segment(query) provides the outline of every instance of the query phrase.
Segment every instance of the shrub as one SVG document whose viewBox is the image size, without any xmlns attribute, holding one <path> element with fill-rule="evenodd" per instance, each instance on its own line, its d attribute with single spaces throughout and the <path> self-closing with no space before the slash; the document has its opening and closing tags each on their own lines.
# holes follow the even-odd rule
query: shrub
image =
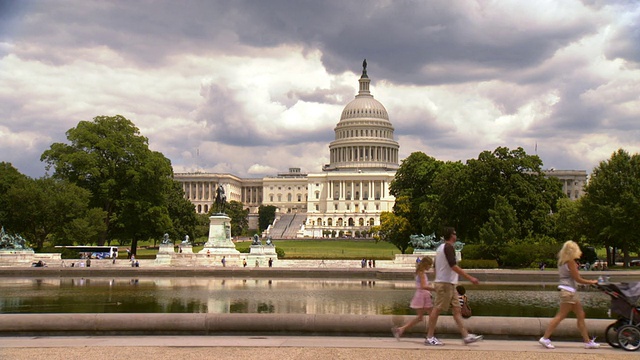
<svg viewBox="0 0 640 360">
<path fill-rule="evenodd" d="M 466 269 L 494 269 L 498 268 L 498 264 L 496 260 L 472 259 L 465 259 L 460 261 L 459 265 Z"/>
<path fill-rule="evenodd" d="M 487 260 L 489 256 L 485 246 L 480 244 L 471 244 L 469 245 L 465 245 L 462 250 L 462 258 L 466 260 L 478 260 L 483 259 Z"/>
<path fill-rule="evenodd" d="M 285 251 L 281 248 L 276 248 L 276 252 L 278 259 L 286 258 L 285 257 Z"/>
<path fill-rule="evenodd" d="M 521 268 L 530 267 L 532 263 L 537 267 L 539 263 L 544 262 L 548 267 L 552 267 L 557 264 L 556 255 L 561 245 L 555 244 L 542 243 L 538 244 L 522 243 L 520 244 L 513 244 L 506 247 L 500 259 L 502 263 L 501 266 L 512 268 Z"/>
</svg>

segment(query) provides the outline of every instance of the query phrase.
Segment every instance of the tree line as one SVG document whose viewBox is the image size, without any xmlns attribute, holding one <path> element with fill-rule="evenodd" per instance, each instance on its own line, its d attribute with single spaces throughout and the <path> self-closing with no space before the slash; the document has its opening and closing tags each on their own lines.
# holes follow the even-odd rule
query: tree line
<svg viewBox="0 0 640 360">
<path fill-rule="evenodd" d="M 455 226 L 460 240 L 476 246 L 476 255 L 504 263 L 523 244 L 534 253 L 536 244 L 548 254 L 548 246 L 571 240 L 587 245 L 606 248 L 609 265 L 614 264 L 616 249 L 621 249 L 627 264 L 631 252 L 637 252 L 640 245 L 638 230 L 640 223 L 640 156 L 620 149 L 594 169 L 584 190 L 586 194 L 575 202 L 567 198 L 558 179 L 544 175 L 541 160 L 537 155 L 529 155 L 521 148 L 498 147 L 495 151 L 482 151 L 477 158 L 462 162 L 440 161 L 421 152 L 415 152 L 403 160 L 389 189 L 397 199 L 392 212 L 381 213 L 381 225 L 373 229 L 381 240 L 392 242 L 404 254 L 409 248 L 409 235 L 438 233 L 445 226 Z M 139 240 L 160 239 L 165 232 L 173 239 L 181 239 L 187 234 L 194 240 L 208 234 L 209 214 L 196 214 L 193 205 L 185 198 L 180 183 L 174 180 L 171 162 L 161 153 L 149 149 L 148 141 L 130 120 L 118 115 L 96 117 L 91 121 L 82 121 L 66 132 L 68 143 L 54 143 L 40 156 L 50 174 L 38 179 L 32 179 L 22 174 L 9 163 L 0 162 L 0 224 L 13 233 L 21 233 L 38 251 L 46 245 L 129 244 L 134 252 Z M 230 200 L 226 212 L 231 218 L 232 236 L 248 235 L 247 211 L 240 202 Z M 277 208 L 264 204 L 259 210 L 259 232 L 273 222 Z"/>
<path fill-rule="evenodd" d="M 613 265 L 615 249 L 622 249 L 626 265 L 631 252 L 637 252 L 640 246 L 637 228 L 640 223 L 640 154 L 632 155 L 621 149 L 614 153 L 609 160 L 601 162 L 593 171 L 580 199 L 572 201 L 563 193 L 561 181 L 542 172 L 542 160 L 536 155 L 529 155 L 521 147 L 513 150 L 499 146 L 495 151 L 482 151 L 477 158 L 462 162 L 440 161 L 421 152 L 415 152 L 403 161 L 390 186 L 390 192 L 397 198 L 393 211 L 381 214 L 381 225 L 375 229 L 380 239 L 391 242 L 404 254 L 409 248 L 409 235 L 439 233 L 444 226 L 454 226 L 461 241 L 479 246 L 478 256 L 505 264 L 513 247 L 522 244 L 539 246 L 539 248 L 528 246 L 532 260 L 540 255 L 535 252 L 547 252 L 548 246 L 573 239 L 584 246 L 606 247 L 608 264 Z"/>
<path fill-rule="evenodd" d="M 42 154 L 41 159 L 46 165 L 47 175 L 38 179 L 32 179 L 22 174 L 9 163 L 0 162 L 0 224 L 12 233 L 22 234 L 36 250 L 42 250 L 45 246 L 107 244 L 129 245 L 134 255 L 138 242 L 152 239 L 155 244 L 166 232 L 174 241 L 188 236 L 193 240 L 208 236 L 210 214 L 196 214 L 193 204 L 185 197 L 180 183 L 174 180 L 171 162 L 161 153 L 149 149 L 148 140 L 131 121 L 120 115 L 95 117 L 92 121 L 81 121 L 66 133 L 68 143 L 54 143 Z M 248 235 L 248 212 L 239 201 L 229 201 L 225 212 L 231 219 L 231 236 Z M 260 210 L 260 226 L 265 229 L 275 218 L 275 206 L 262 206 Z"/>
</svg>

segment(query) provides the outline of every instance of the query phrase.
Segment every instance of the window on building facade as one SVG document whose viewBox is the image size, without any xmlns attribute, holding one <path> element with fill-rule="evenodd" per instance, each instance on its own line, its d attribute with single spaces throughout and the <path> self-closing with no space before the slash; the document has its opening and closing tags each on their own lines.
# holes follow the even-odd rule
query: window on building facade
<svg viewBox="0 0 640 360">
<path fill-rule="evenodd" d="M 336 210 L 337 212 L 338 208 L 338 204 L 334 204 L 334 210 Z"/>
</svg>

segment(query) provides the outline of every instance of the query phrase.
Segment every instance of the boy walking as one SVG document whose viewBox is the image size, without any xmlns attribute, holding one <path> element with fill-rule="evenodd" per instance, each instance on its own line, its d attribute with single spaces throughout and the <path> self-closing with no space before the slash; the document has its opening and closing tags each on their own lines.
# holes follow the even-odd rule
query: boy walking
<svg viewBox="0 0 640 360">
<path fill-rule="evenodd" d="M 444 345 L 441 341 L 434 336 L 435 329 L 440 312 L 448 311 L 451 306 L 453 317 L 463 338 L 464 344 L 469 344 L 477 341 L 482 340 L 483 336 L 468 333 L 464 326 L 461 314 L 461 308 L 456 289 L 459 275 L 463 276 L 468 279 L 471 283 L 475 284 L 479 283 L 478 279 L 468 274 L 457 265 L 454 244 L 457 240 L 455 228 L 448 227 L 444 229 L 444 238 L 445 242 L 436 249 L 435 264 L 434 268 L 435 274 L 435 280 L 434 285 L 436 297 L 433 309 L 429 315 L 428 328 L 427 337 L 425 341 L 425 345 L 435 346 Z"/>
</svg>

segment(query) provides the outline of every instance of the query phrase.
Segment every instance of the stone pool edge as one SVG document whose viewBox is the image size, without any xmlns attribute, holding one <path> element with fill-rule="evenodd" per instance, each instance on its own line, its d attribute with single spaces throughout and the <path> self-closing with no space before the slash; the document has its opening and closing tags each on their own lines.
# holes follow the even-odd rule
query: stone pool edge
<svg viewBox="0 0 640 360">
<path fill-rule="evenodd" d="M 174 314 L 142 313 L 116 314 L 92 313 L 64 314 L 48 314 L 0 314 L 0 336 L 68 336 L 123 335 L 230 335 L 236 334 L 255 335 L 307 335 L 370 336 L 391 335 L 390 328 L 395 324 L 409 321 L 413 316 L 371 315 L 258 314 L 210 314 L 206 313 Z M 465 320 L 465 325 L 470 332 L 496 338 L 539 338 L 552 318 L 500 317 L 472 317 Z M 569 318 L 562 322 L 554 333 L 554 338 L 581 339 L 574 319 Z M 589 335 L 603 339 L 606 327 L 615 321 L 612 319 L 586 319 Z M 440 316 L 436 332 L 440 335 L 455 337 L 458 333 L 456 325 L 451 316 Z M 407 336 L 420 336 L 424 333 L 424 323 L 414 327 Z"/>
</svg>

